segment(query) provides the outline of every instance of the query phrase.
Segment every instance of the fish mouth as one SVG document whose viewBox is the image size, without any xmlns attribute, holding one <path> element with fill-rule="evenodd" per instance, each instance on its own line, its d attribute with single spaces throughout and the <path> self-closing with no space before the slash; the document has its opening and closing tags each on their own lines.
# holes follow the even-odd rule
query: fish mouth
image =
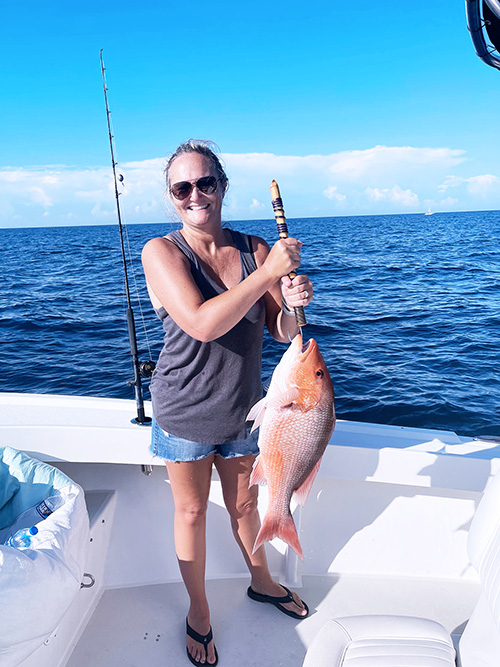
<svg viewBox="0 0 500 667">
<path fill-rule="evenodd" d="M 303 362 L 307 359 L 312 352 L 317 349 L 317 344 L 315 340 L 311 338 L 307 342 L 303 343 L 300 355 L 300 361 Z"/>
</svg>

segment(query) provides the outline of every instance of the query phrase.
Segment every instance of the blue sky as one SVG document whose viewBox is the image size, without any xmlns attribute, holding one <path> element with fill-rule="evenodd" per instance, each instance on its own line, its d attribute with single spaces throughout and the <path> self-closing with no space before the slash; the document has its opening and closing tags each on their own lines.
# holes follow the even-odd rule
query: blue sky
<svg viewBox="0 0 500 667">
<path fill-rule="evenodd" d="M 162 173 L 166 155 L 187 137 L 210 138 L 220 146 L 231 183 L 224 214 L 227 219 L 272 218 L 269 202 L 270 179 L 279 181 L 288 217 L 351 215 L 437 211 L 500 209 L 499 135 L 495 128 L 500 99 L 500 73 L 484 65 L 476 56 L 466 26 L 464 0 L 423 0 L 417 3 L 322 0 L 309 2 L 170 2 L 31 2 L 4 5 L 0 33 L 0 227 L 112 223 L 115 218 L 107 131 L 98 52 L 103 48 L 117 156 L 125 181 L 121 203 L 127 222 L 158 222 L 172 218 L 163 190 Z"/>
</svg>

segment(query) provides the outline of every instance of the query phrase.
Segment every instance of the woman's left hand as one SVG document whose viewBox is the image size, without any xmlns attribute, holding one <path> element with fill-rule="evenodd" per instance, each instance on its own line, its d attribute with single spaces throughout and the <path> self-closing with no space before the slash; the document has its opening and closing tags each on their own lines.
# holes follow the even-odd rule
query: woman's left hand
<svg viewBox="0 0 500 667">
<path fill-rule="evenodd" d="M 284 276 L 281 280 L 281 289 L 283 298 L 290 309 L 301 306 L 307 306 L 313 298 L 313 286 L 307 275 L 298 275 L 292 280 L 288 276 Z"/>
</svg>

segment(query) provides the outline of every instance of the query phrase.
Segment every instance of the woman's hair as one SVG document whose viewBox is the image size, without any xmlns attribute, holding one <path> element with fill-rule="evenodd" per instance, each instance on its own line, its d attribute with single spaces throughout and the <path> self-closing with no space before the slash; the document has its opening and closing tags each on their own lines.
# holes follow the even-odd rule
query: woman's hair
<svg viewBox="0 0 500 667">
<path fill-rule="evenodd" d="M 180 145 L 169 158 L 165 170 L 167 189 L 169 189 L 169 173 L 171 165 L 175 159 L 184 154 L 193 153 L 197 153 L 206 157 L 210 160 L 214 168 L 216 175 L 222 186 L 223 197 L 226 192 L 228 185 L 228 179 L 221 162 L 216 153 L 220 150 L 215 143 L 208 140 L 190 139 Z"/>
</svg>

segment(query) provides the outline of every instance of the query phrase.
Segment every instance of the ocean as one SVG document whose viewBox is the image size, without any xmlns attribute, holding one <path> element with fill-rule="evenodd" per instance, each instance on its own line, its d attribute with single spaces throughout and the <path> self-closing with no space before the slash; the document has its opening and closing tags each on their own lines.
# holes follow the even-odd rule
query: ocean
<svg viewBox="0 0 500 667">
<path fill-rule="evenodd" d="M 306 310 L 307 321 L 303 336 L 316 338 L 335 384 L 337 418 L 360 421 L 451 430 L 465 436 L 500 435 L 499 401 L 500 297 L 500 211 L 478 212 L 288 219 L 289 232 L 304 242 L 301 272 L 308 273 L 314 283 L 315 298 Z M 125 315 L 126 302 L 118 226 L 88 226 L 74 227 L 0 229 L 0 253 L 1 391 L 133 398 L 133 388 L 126 383 L 133 377 Z M 149 238 L 166 234 L 178 224 L 128 224 L 125 244 L 130 247 L 129 276 L 141 360 L 156 359 L 161 348 L 162 330 L 148 300 L 140 258 L 141 249 Z M 277 239 L 274 220 L 227 222 L 229 227 L 264 237 L 271 244 Z M 263 355 L 263 380 L 270 376 L 286 347 L 265 336 Z M 150 399 L 146 382 L 145 399 Z"/>
</svg>

